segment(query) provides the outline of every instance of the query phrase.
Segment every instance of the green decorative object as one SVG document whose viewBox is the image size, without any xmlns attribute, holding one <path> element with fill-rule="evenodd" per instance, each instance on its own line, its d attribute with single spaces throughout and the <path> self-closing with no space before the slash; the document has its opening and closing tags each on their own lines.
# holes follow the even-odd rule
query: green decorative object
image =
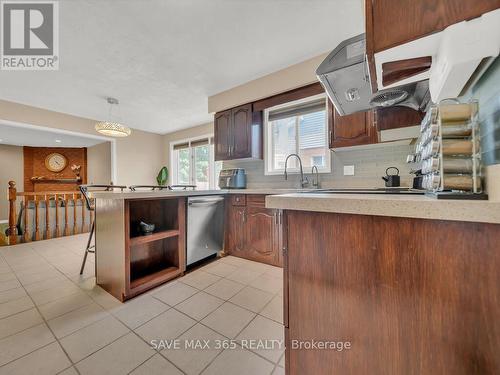
<svg viewBox="0 0 500 375">
<path fill-rule="evenodd" d="M 168 179 L 168 168 L 165 166 L 163 166 L 159 172 L 156 178 L 157 182 L 159 186 L 163 186 L 167 185 Z"/>
</svg>

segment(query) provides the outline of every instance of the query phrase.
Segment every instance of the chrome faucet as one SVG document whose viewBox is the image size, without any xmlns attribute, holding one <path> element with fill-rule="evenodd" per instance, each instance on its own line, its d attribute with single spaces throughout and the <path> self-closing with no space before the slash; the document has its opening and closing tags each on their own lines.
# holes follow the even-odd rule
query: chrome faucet
<svg viewBox="0 0 500 375">
<path fill-rule="evenodd" d="M 292 153 L 287 156 L 285 160 L 285 165 L 284 176 L 286 181 L 287 179 L 287 163 L 289 158 L 293 156 L 297 158 L 299 162 L 300 172 L 300 178 L 301 188 L 305 188 L 309 183 L 307 177 L 304 177 L 302 163 L 300 156 L 298 154 Z"/>
<path fill-rule="evenodd" d="M 312 186 L 315 188 L 319 188 L 319 173 L 318 169 L 316 165 L 313 165 L 312 168 L 312 172 L 311 172 L 313 175 Z M 314 173 L 316 170 L 316 179 L 314 179 Z"/>
</svg>

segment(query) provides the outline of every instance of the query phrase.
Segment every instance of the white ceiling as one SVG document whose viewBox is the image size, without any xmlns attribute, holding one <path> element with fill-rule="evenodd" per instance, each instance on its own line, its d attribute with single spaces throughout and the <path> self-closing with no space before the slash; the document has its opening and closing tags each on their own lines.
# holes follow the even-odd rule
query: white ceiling
<svg viewBox="0 0 500 375">
<path fill-rule="evenodd" d="M 4 144 L 8 145 L 40 147 L 90 147 L 97 144 L 105 142 L 105 140 L 67 134 L 55 131 L 45 130 L 39 130 L 39 127 L 24 127 L 0 123 L 0 145 Z"/>
<path fill-rule="evenodd" d="M 163 134 L 211 121 L 212 117 L 207 112 L 207 97 L 225 90 L 331 50 L 342 40 L 363 32 L 363 0 L 73 0 L 59 2 L 60 34 L 59 71 L 0 71 L 0 98 L 34 106 L 94 119 L 105 119 L 109 110 L 104 97 L 111 96 L 120 99 L 119 118 L 130 127 Z"/>
</svg>

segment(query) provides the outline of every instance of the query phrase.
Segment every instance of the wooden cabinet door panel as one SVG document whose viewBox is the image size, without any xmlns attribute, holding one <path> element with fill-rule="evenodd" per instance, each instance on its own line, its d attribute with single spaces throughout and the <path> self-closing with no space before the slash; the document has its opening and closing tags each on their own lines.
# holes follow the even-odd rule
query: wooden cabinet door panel
<svg viewBox="0 0 500 375">
<path fill-rule="evenodd" d="M 287 211 L 287 230 L 288 252 L 285 262 L 285 279 L 288 285 L 285 289 L 286 312 L 286 373 L 290 375 L 313 374 L 339 374 L 346 375 L 369 374 L 393 375 L 406 374 L 441 374 L 470 375 L 498 374 L 500 370 L 499 352 L 500 348 L 500 300 L 498 296 L 500 257 L 497 244 L 500 239 L 500 225 L 494 224 L 358 215 Z M 291 340 L 312 340 L 346 340 L 352 343 L 351 349 L 336 353 L 326 350 L 290 349 Z"/>
<path fill-rule="evenodd" d="M 249 207 L 248 206 L 247 211 L 245 227 L 246 235 L 246 248 L 251 258 L 260 261 L 270 264 L 277 264 L 278 260 L 275 243 L 276 237 L 275 228 L 275 224 L 277 217 L 277 211 L 263 208 Z"/>
<path fill-rule="evenodd" d="M 486 12 L 494 10 L 500 7 L 499 0 L 476 0 L 472 1 L 456 0 L 399 0 L 396 5 L 393 0 L 370 0 L 372 13 L 365 17 L 371 17 L 373 21 L 374 52 L 378 52 L 422 37 L 440 31 L 453 24 L 475 18 Z"/>
<path fill-rule="evenodd" d="M 233 109 L 231 110 L 232 126 L 232 148 L 231 157 L 234 159 L 251 157 L 252 155 L 252 105 L 248 104 Z"/>
<path fill-rule="evenodd" d="M 214 119 L 214 130 L 215 160 L 228 160 L 230 157 L 230 153 L 232 145 L 231 124 L 231 110 L 220 112 L 221 113 L 216 113 Z"/>
<path fill-rule="evenodd" d="M 246 207 L 238 206 L 227 205 L 226 208 L 227 212 L 226 216 L 227 220 L 226 227 L 226 239 L 225 252 L 232 255 L 244 257 L 246 252 L 245 247 L 245 231 L 244 227 L 245 213 Z"/>
<path fill-rule="evenodd" d="M 377 133 L 374 127 L 373 116 L 373 112 L 371 111 L 355 113 L 350 115 L 343 116 L 339 115 L 334 106 L 329 102 L 329 106 L 331 113 L 329 117 L 331 120 L 330 129 L 331 133 L 330 146 L 332 148 L 345 147 L 359 145 L 377 143 Z"/>
</svg>

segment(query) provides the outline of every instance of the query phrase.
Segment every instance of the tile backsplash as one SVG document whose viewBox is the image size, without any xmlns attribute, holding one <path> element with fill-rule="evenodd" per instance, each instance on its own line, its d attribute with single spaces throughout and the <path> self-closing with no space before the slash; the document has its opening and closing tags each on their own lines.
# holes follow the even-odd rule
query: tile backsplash
<svg viewBox="0 0 500 375">
<path fill-rule="evenodd" d="M 322 188 L 345 187 L 384 187 L 384 182 L 381 177 L 385 175 L 386 167 L 396 166 L 400 171 L 402 186 L 411 186 L 412 177 L 409 173 L 410 168 L 406 162 L 406 158 L 410 150 L 410 145 L 392 144 L 360 147 L 354 149 L 332 152 L 332 172 L 320 174 L 320 183 Z M 299 187 L 299 178 L 297 174 L 289 175 L 289 179 L 285 181 L 283 175 L 264 175 L 264 160 L 235 160 L 223 162 L 223 168 L 245 168 L 247 175 L 247 188 L 288 188 Z M 343 176 L 343 165 L 354 165 L 355 176 Z M 311 182 L 312 175 L 310 170 L 304 171 Z"/>
</svg>

